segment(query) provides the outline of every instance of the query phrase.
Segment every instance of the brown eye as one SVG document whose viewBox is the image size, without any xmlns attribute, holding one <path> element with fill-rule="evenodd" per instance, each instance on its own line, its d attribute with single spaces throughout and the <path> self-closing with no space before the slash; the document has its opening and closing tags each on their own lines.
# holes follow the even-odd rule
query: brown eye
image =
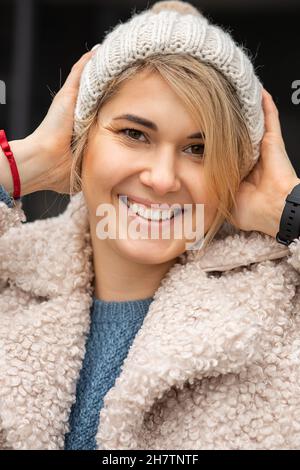
<svg viewBox="0 0 300 470">
<path fill-rule="evenodd" d="M 189 147 L 187 148 L 195 148 L 199 147 L 197 148 L 201 151 L 199 152 L 200 151 L 192 152 L 191 153 L 191 154 L 196 155 L 202 157 L 203 157 L 205 145 L 203 144 L 194 144 L 196 145 L 192 145 Z"/>
<path fill-rule="evenodd" d="M 144 135 L 143 132 L 140 131 L 136 129 L 132 128 L 124 128 L 126 129 L 121 129 L 119 132 L 124 134 L 127 137 L 134 140 L 141 140 L 139 139 L 134 137 L 134 135 L 137 136 L 135 135 L 141 136 L 139 135 Z M 125 133 L 128 131 L 129 131 L 129 134 Z M 130 134 L 131 132 L 131 136 Z"/>
</svg>

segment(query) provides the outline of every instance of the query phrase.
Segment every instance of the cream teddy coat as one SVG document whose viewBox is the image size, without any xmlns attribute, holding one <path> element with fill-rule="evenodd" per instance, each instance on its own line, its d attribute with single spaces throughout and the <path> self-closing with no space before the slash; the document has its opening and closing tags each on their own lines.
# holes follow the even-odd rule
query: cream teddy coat
<svg viewBox="0 0 300 470">
<path fill-rule="evenodd" d="M 211 244 L 197 261 L 193 250 L 183 254 L 162 280 L 140 330 L 136 336 L 116 381 L 105 397 L 96 438 L 98 449 L 177 449 L 300 449 L 300 301 L 298 288 L 300 281 L 300 240 L 296 239 L 289 247 L 282 246 L 273 238 L 259 232 L 243 232 L 224 224 Z M 4 449 L 63 449 L 70 411 L 76 395 L 76 385 L 85 352 L 85 341 L 89 331 L 94 276 L 87 207 L 81 191 L 73 197 L 64 212 L 56 217 L 23 224 L 26 219 L 20 201 L 12 209 L 0 202 L 0 447 Z"/>
</svg>

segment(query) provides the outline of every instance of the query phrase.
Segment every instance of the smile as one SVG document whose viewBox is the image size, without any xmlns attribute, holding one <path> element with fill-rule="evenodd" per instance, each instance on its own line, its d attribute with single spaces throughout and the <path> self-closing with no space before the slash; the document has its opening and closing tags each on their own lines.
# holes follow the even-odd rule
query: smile
<svg viewBox="0 0 300 470">
<path fill-rule="evenodd" d="M 182 213 L 183 213 L 184 209 L 177 208 L 173 209 L 158 209 L 148 208 L 145 206 L 136 202 L 131 201 L 126 195 L 118 195 L 118 197 L 128 208 L 133 214 L 147 221 L 160 222 L 170 220 Z"/>
</svg>

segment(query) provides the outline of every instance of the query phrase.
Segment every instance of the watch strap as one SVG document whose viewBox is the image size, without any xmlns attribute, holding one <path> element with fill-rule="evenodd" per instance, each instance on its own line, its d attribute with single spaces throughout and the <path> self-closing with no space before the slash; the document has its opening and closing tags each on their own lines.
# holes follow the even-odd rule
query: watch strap
<svg viewBox="0 0 300 470">
<path fill-rule="evenodd" d="M 276 236 L 276 240 L 280 243 L 285 245 L 289 245 L 294 239 L 299 237 L 300 233 L 300 184 L 297 184 L 288 195 L 286 198 L 286 203 L 281 217 L 279 230 Z"/>
</svg>

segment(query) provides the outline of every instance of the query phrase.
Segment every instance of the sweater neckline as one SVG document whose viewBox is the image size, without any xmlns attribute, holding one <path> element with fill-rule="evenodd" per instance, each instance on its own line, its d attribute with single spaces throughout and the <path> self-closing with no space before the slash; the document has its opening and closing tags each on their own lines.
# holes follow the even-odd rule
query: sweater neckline
<svg viewBox="0 0 300 470">
<path fill-rule="evenodd" d="M 100 304 L 103 306 L 114 306 L 130 304 L 142 303 L 146 303 L 152 301 L 154 297 L 152 296 L 140 299 L 126 300 L 122 300 L 120 301 L 114 300 L 109 301 L 96 297 L 94 294 L 93 299 L 93 303 L 96 304 Z"/>
</svg>

